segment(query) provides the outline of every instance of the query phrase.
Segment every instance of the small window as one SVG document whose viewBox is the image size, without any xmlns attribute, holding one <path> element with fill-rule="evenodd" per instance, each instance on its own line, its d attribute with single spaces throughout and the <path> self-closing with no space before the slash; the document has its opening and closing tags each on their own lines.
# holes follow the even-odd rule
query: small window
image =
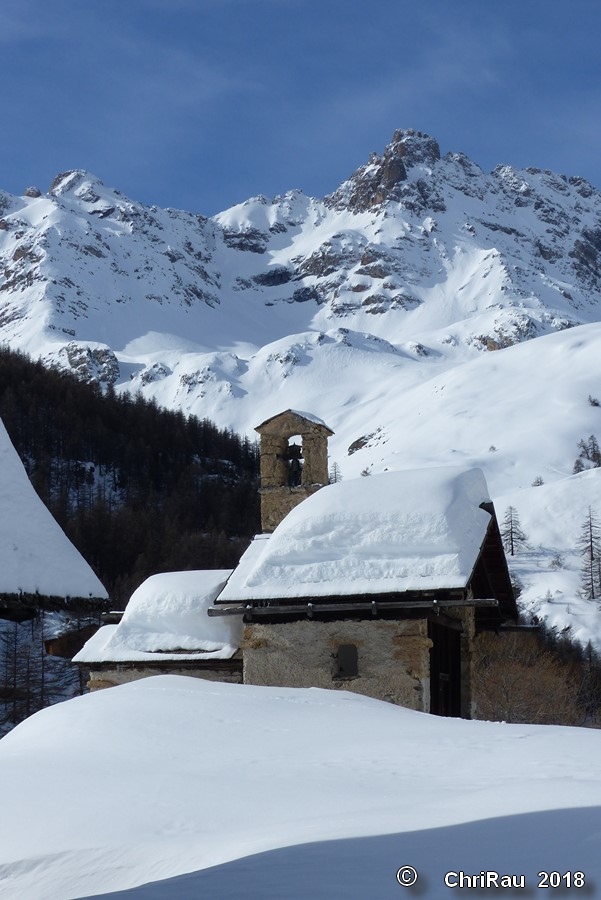
<svg viewBox="0 0 601 900">
<path fill-rule="evenodd" d="M 352 644 L 343 644 L 338 647 L 336 658 L 337 662 L 337 668 L 334 678 L 350 678 L 358 676 L 358 651 L 356 646 Z"/>
</svg>

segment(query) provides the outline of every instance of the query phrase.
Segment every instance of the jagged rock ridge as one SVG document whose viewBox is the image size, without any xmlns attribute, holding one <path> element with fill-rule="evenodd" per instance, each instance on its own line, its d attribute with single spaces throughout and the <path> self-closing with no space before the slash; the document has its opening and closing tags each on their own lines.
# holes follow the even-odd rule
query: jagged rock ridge
<svg viewBox="0 0 601 900">
<path fill-rule="evenodd" d="M 398 130 L 380 156 L 376 154 L 322 201 L 295 190 L 271 200 L 258 196 L 210 219 L 183 211 L 145 206 L 130 200 L 81 169 L 58 174 L 46 195 L 31 187 L 19 198 L 0 193 L 0 339 L 89 379 L 144 392 L 163 403 L 214 418 L 219 423 L 250 431 L 259 406 L 271 409 L 270 397 L 293 377 L 301 395 L 314 392 L 325 359 L 334 347 L 370 359 L 376 368 L 389 356 L 409 362 L 428 361 L 450 366 L 484 353 L 600 318 L 601 196 L 587 181 L 533 168 L 520 171 L 501 165 L 488 175 L 462 153 L 441 154 L 437 141 L 420 132 Z"/>
</svg>

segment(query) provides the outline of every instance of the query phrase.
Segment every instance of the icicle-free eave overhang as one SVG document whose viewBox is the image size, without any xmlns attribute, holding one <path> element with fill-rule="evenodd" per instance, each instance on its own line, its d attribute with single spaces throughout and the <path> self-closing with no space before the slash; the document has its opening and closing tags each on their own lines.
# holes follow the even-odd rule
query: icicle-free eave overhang
<svg viewBox="0 0 601 900">
<path fill-rule="evenodd" d="M 270 600 L 227 606 L 214 606 L 208 610 L 208 616 L 245 616 L 245 621 L 260 620 L 293 616 L 311 618 L 347 616 L 391 618 L 420 616 L 425 612 L 439 613 L 450 609 L 466 607 L 498 607 L 498 601 L 493 598 L 472 598 L 464 591 L 444 591 L 382 596 L 376 599 L 368 597 L 331 597 L 305 601 L 295 600 Z"/>
<path fill-rule="evenodd" d="M 108 608 L 109 600 L 103 597 L 91 597 L 50 596 L 39 593 L 23 592 L 0 593 L 0 619 L 19 622 L 26 621 L 36 618 L 41 612 L 51 612 L 59 610 L 65 610 L 77 615 L 86 615 L 100 612 Z"/>
</svg>

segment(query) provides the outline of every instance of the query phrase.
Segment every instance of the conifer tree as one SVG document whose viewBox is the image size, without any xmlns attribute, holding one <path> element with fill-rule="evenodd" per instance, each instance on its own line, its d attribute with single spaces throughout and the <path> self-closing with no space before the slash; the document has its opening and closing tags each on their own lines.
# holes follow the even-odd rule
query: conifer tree
<svg viewBox="0 0 601 900">
<path fill-rule="evenodd" d="M 505 550 L 512 556 L 517 552 L 526 548 L 528 539 L 521 527 L 518 514 L 516 510 L 513 506 L 509 506 L 500 527 L 500 532 Z"/>
<path fill-rule="evenodd" d="M 601 467 L 601 450 L 596 436 L 591 434 L 587 440 L 581 439 L 578 443 L 578 447 L 580 451 L 579 459 L 588 461 L 592 465 L 589 467 Z"/>
<path fill-rule="evenodd" d="M 342 480 L 342 475 L 338 463 L 334 461 L 330 469 L 329 474 L 329 480 L 331 484 L 336 483 Z"/>
<path fill-rule="evenodd" d="M 577 547 L 582 558 L 581 586 L 580 595 L 586 600 L 601 600 L 601 527 L 590 506 L 581 529 L 581 533 L 577 543 Z"/>
</svg>

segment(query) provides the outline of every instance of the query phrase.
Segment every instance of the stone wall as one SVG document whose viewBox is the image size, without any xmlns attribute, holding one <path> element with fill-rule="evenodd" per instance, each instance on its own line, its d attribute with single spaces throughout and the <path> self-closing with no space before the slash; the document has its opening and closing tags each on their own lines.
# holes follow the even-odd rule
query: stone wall
<svg viewBox="0 0 601 900">
<path fill-rule="evenodd" d="M 263 533 L 272 533 L 293 508 L 313 493 L 320 489 L 321 485 L 308 486 L 296 487 L 269 487 L 260 489 L 261 507 L 261 525 Z"/>
<path fill-rule="evenodd" d="M 277 487 L 287 484 L 288 471 L 285 457 L 288 449 L 288 439 L 280 435 L 265 434 L 261 436 L 260 447 L 260 478 L 262 487 Z"/>
<path fill-rule="evenodd" d="M 289 410 L 274 417 L 256 429 L 260 435 L 260 483 L 262 532 L 271 533 L 288 513 L 303 500 L 328 482 L 327 440 L 332 432 L 325 426 Z M 300 436 L 302 466 L 299 485 L 290 486 L 288 462 L 289 440 Z"/>
<path fill-rule="evenodd" d="M 288 410 L 256 428 L 260 435 L 260 449 L 261 483 L 262 487 L 282 485 L 286 482 L 287 468 L 280 458 L 286 452 L 289 439 L 297 436 L 301 437 L 303 462 L 302 485 L 319 484 L 328 484 L 327 447 L 328 436 L 333 433 L 326 426 Z"/>
<path fill-rule="evenodd" d="M 119 665 L 115 664 L 114 668 L 90 669 L 89 675 L 88 690 L 93 691 L 128 683 L 139 679 L 158 675 L 171 674 L 183 675 L 191 677 L 201 678 L 206 680 L 233 683 L 242 683 L 242 672 L 200 667 L 178 668 L 175 665 L 171 668 L 164 666 L 138 666 L 123 664 Z"/>
<path fill-rule="evenodd" d="M 305 620 L 267 625 L 254 623 L 246 626 L 242 647 L 244 664 L 244 683 L 259 685 L 326 688 L 348 690 L 418 710 L 429 711 L 429 651 L 431 642 L 427 635 L 427 622 L 424 618 L 398 621 L 373 620 L 321 622 Z M 358 653 L 358 677 L 337 678 L 337 649 L 342 644 L 356 645 Z"/>
</svg>

